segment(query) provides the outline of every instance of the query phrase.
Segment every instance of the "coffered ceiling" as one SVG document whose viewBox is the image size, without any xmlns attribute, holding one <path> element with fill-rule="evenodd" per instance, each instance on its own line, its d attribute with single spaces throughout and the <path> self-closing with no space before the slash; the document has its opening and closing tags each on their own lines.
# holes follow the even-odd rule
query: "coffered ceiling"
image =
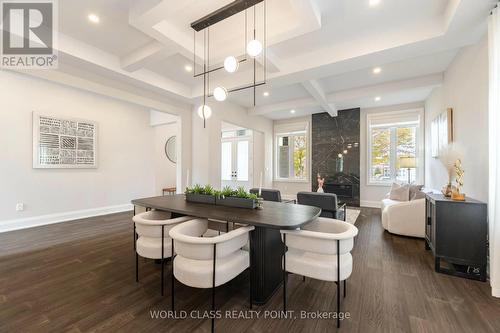
<svg viewBox="0 0 500 333">
<path fill-rule="evenodd" d="M 257 89 L 257 106 L 253 106 L 253 91 L 247 90 L 229 94 L 229 100 L 248 109 L 249 113 L 259 114 L 274 119 L 285 118 L 326 111 L 333 115 L 340 109 L 355 107 L 372 107 L 425 100 L 433 88 L 441 84 L 444 72 L 462 47 L 479 41 L 486 34 L 486 17 L 496 1 L 492 0 L 380 0 L 378 5 L 370 6 L 370 0 L 266 0 L 267 30 L 267 84 Z M 202 93 L 202 78 L 193 78 L 193 71 L 201 71 L 199 66 L 193 66 L 193 51 L 196 46 L 197 62 L 201 61 L 202 34 L 198 32 L 195 45 L 191 22 L 233 1 L 231 0 L 85 0 L 60 0 L 60 31 L 59 42 L 61 71 L 82 68 L 118 87 L 140 87 L 181 103 L 198 104 Z M 210 60 L 212 65 L 220 64 L 227 55 L 245 56 L 245 14 L 242 12 L 210 28 Z M 251 81 L 252 61 L 246 61 L 234 75 L 222 72 L 210 76 L 211 88 L 221 85 L 231 89 Z M 256 31 L 258 39 L 263 39 L 263 4 L 256 6 Z M 261 79 L 264 62 L 258 57 L 257 70 Z M 92 13 L 99 17 L 99 23 L 90 22 L 87 16 Z M 216 113 L 218 102 L 210 98 L 208 103 Z M 248 10 L 247 17 L 250 27 L 253 21 L 253 10 Z"/>
</svg>

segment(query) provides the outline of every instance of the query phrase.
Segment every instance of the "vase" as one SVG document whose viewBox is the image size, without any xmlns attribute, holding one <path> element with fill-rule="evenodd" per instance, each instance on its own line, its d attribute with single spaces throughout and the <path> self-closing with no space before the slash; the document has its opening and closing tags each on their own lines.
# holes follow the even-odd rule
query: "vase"
<svg viewBox="0 0 500 333">
<path fill-rule="evenodd" d="M 446 184 L 448 185 L 443 186 L 442 190 L 441 191 L 445 197 L 451 197 L 452 195 L 452 187 L 451 183 Z"/>
<path fill-rule="evenodd" d="M 459 201 L 465 201 L 465 194 L 460 192 L 460 190 L 459 189 L 455 189 L 452 191 L 451 198 L 452 200 Z"/>
</svg>

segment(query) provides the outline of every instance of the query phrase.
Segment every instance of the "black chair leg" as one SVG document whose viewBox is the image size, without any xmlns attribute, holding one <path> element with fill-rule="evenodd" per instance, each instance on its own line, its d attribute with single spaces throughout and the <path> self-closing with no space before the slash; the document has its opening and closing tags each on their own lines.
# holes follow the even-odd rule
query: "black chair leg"
<svg viewBox="0 0 500 333">
<path fill-rule="evenodd" d="M 253 257 L 252 252 L 252 236 L 250 233 L 249 238 L 249 290 L 249 302 L 250 308 L 251 310 L 253 306 L 253 302 L 252 298 L 253 294 L 252 275 L 252 261 Z M 234 229 L 234 222 L 233 224 L 233 231 Z"/>
<path fill-rule="evenodd" d="M 162 237 L 161 260 L 161 296 L 164 296 L 164 225 L 162 225 Z"/>
<path fill-rule="evenodd" d="M 286 234 L 283 234 L 284 248 L 285 246 L 283 257 L 283 311 L 287 312 L 286 311 L 287 303 L 286 305 L 287 299 L 287 295 L 286 291 L 287 283 L 286 261 Z"/>
<path fill-rule="evenodd" d="M 138 255 L 136 245 L 137 239 L 136 226 L 134 221 L 134 247 L 135 257 L 136 275 L 136 282 L 140 281 L 139 280 L 138 273 Z M 135 205 L 134 207 L 134 217 L 135 215 Z"/>
<path fill-rule="evenodd" d="M 340 276 L 340 247 L 339 240 L 337 240 L 337 328 L 340 328 L 340 283 L 341 285 Z"/>
<path fill-rule="evenodd" d="M 171 243 L 171 256 L 172 260 L 171 279 L 171 303 L 172 311 L 174 311 L 174 286 L 175 282 L 174 269 L 174 241 L 172 238 Z"/>
<path fill-rule="evenodd" d="M 346 284 L 347 280 L 344 280 L 343 284 L 344 290 L 344 299 L 346 296 Z"/>
<path fill-rule="evenodd" d="M 136 282 L 139 282 L 138 264 L 138 255 L 136 251 L 135 258 L 136 274 Z"/>
<path fill-rule="evenodd" d="M 216 313 L 215 312 L 215 287 L 216 267 L 216 244 L 214 244 L 213 251 L 213 267 L 212 286 L 212 314 Z M 215 318 L 216 317 L 212 316 L 211 323 L 211 333 L 215 332 Z"/>
</svg>

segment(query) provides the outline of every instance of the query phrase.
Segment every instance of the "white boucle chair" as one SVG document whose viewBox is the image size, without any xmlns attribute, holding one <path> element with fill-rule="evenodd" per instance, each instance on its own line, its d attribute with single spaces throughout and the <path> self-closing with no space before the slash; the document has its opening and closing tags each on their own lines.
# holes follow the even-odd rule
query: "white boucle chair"
<svg viewBox="0 0 500 333">
<path fill-rule="evenodd" d="M 174 310 L 174 285 L 175 279 L 188 286 L 198 288 L 212 288 L 212 310 L 215 310 L 215 287 L 222 285 L 231 280 L 250 267 L 250 252 L 242 249 L 249 240 L 249 233 L 255 228 L 251 226 L 241 227 L 218 236 L 210 237 L 203 237 L 208 228 L 208 219 L 194 219 L 183 223 L 171 229 L 169 233 L 175 253 L 173 264 L 172 285 L 172 310 Z M 212 332 L 214 329 L 214 318 L 212 318 Z M 250 292 L 252 287 L 250 282 Z M 250 308 L 252 303 L 250 298 Z"/>
<path fill-rule="evenodd" d="M 193 217 L 188 216 L 171 219 L 171 213 L 154 210 L 138 214 L 133 217 L 134 225 L 136 260 L 136 282 L 139 282 L 138 265 L 138 256 L 151 259 L 157 259 L 161 260 L 161 294 L 163 297 L 164 291 L 164 259 L 172 257 L 172 253 L 171 240 L 168 233 L 171 228 L 181 223 L 193 219 Z"/>
<path fill-rule="evenodd" d="M 340 321 L 339 317 L 340 307 L 340 282 L 344 280 L 344 298 L 346 294 L 346 279 L 352 274 L 352 257 L 350 252 L 353 248 L 354 238 L 358 233 L 358 229 L 354 225 L 338 220 L 319 217 L 299 230 L 281 230 L 283 243 L 285 244 L 285 252 L 283 256 L 283 307 L 286 312 L 286 294 L 287 272 L 309 277 L 315 279 L 326 281 L 334 281 L 337 285 L 337 327 L 340 327 Z"/>
<path fill-rule="evenodd" d="M 393 234 L 414 237 L 425 238 L 425 208 L 426 200 L 425 198 L 408 201 L 397 201 L 386 198 L 382 200 L 381 207 L 382 216 L 381 221 L 384 229 Z"/>
</svg>

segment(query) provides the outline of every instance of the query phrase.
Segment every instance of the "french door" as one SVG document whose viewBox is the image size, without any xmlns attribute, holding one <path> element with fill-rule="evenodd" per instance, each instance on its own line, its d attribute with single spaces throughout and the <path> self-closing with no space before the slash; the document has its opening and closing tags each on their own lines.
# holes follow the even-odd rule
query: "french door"
<svg viewBox="0 0 500 333">
<path fill-rule="evenodd" d="M 250 134 L 250 136 L 230 138 L 223 138 L 221 142 L 221 187 L 229 186 L 235 189 L 241 186 L 248 190 L 252 187 L 253 179 L 253 138 Z"/>
</svg>

